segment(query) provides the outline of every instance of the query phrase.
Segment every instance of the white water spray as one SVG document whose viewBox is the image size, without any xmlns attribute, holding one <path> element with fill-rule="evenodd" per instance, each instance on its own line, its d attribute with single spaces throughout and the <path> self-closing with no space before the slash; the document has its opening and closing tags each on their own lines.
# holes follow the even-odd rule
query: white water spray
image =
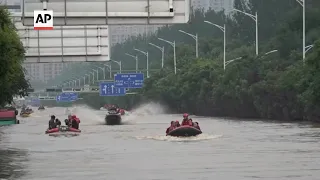
<svg viewBox="0 0 320 180">
<path fill-rule="evenodd" d="M 81 124 L 87 125 L 90 124 L 97 124 L 104 123 L 104 118 L 105 114 L 104 113 L 102 114 L 95 110 L 85 105 L 80 105 L 82 106 L 77 105 L 79 106 L 74 106 L 71 108 L 69 108 L 69 109 L 73 115 L 74 114 L 81 119 Z"/>
<path fill-rule="evenodd" d="M 148 115 L 164 114 L 165 113 L 165 109 L 164 106 L 163 106 L 159 103 L 150 102 L 150 103 L 145 104 L 141 105 L 132 111 L 131 112 L 132 114 L 137 115 L 143 116 Z"/>
<path fill-rule="evenodd" d="M 222 135 L 205 134 L 201 134 L 197 136 L 187 137 L 175 137 L 162 135 L 148 136 L 140 136 L 134 137 L 140 140 L 152 139 L 153 140 L 163 141 L 180 142 L 185 142 L 200 141 L 216 139 L 223 137 Z"/>
<path fill-rule="evenodd" d="M 155 115 L 164 114 L 165 112 L 165 107 L 163 106 L 159 103 L 149 102 L 151 103 L 148 103 L 141 105 L 129 112 L 128 111 L 128 115 L 123 117 L 123 119 L 124 123 L 128 123 L 135 122 L 135 121 L 143 119 L 145 117 Z"/>
</svg>

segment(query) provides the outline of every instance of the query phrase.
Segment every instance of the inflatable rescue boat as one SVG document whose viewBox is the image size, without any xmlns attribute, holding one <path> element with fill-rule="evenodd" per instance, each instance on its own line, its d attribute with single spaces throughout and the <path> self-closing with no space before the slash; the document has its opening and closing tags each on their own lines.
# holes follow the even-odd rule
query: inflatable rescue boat
<svg viewBox="0 0 320 180">
<path fill-rule="evenodd" d="M 168 132 L 167 136 L 181 137 L 185 137 L 196 136 L 202 133 L 202 131 L 192 126 L 186 125 L 182 126 L 181 126 L 174 129 L 169 132 Z"/>
<path fill-rule="evenodd" d="M 108 113 L 105 118 L 105 121 L 107 125 L 120 125 L 122 120 L 121 115 L 121 114 L 114 112 L 108 112 Z"/>
<path fill-rule="evenodd" d="M 66 126 L 60 126 L 60 127 L 52 129 L 49 130 L 49 129 L 45 131 L 46 134 L 53 135 L 76 135 L 82 132 L 81 131 L 81 130 L 73 128 Z"/>
</svg>

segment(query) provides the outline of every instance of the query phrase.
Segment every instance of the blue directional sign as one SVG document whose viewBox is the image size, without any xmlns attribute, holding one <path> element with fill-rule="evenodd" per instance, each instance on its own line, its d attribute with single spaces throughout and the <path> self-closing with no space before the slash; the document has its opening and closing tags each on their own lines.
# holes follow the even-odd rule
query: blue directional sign
<svg viewBox="0 0 320 180">
<path fill-rule="evenodd" d="M 59 94 L 61 95 L 56 96 L 56 101 L 59 102 L 67 102 L 76 101 L 78 98 L 78 94 L 73 92 L 65 92 L 63 93 Z"/>
<path fill-rule="evenodd" d="M 100 96 L 122 96 L 126 95 L 126 91 L 125 88 L 119 88 L 115 87 L 114 82 L 100 82 L 99 86 Z"/>
<path fill-rule="evenodd" d="M 122 88 L 141 88 L 143 87 L 144 75 L 143 73 L 125 73 L 121 74 L 115 74 L 114 77 L 114 83 L 115 87 Z"/>
</svg>

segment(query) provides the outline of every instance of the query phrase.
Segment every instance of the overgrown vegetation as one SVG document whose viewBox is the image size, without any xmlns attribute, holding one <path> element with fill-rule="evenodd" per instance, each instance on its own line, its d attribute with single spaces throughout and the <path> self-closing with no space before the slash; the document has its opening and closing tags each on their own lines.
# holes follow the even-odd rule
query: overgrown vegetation
<svg viewBox="0 0 320 180">
<path fill-rule="evenodd" d="M 134 38 L 113 48 L 112 59 L 123 61 L 124 69 L 134 69 L 135 63 L 133 59 L 125 55 L 125 53 L 134 53 L 133 47 L 150 52 L 150 69 L 161 68 L 161 52 L 147 44 L 151 42 L 164 47 L 167 55 L 164 69 L 151 73 L 151 77 L 145 81 L 145 86 L 140 92 L 143 97 L 151 100 L 160 101 L 168 105 L 175 112 L 188 112 L 201 115 L 247 117 L 292 120 L 319 120 L 320 113 L 319 109 L 320 91 L 320 37 L 320 1 L 310 0 L 306 2 L 306 45 L 314 45 L 306 54 L 305 64 L 302 59 L 302 7 L 294 0 L 249 0 L 248 4 L 244 4 L 245 1 L 237 0 L 234 7 L 251 14 L 258 12 L 259 18 L 259 56 L 255 55 L 255 23 L 251 18 L 240 13 L 233 13 L 232 19 L 221 12 L 210 11 L 205 13 L 198 11 L 193 14 L 191 22 L 185 25 L 174 25 L 161 28 L 155 36 Z M 227 60 L 239 58 L 226 66 L 226 70 L 223 69 L 223 33 L 217 28 L 204 22 L 205 20 L 221 25 L 226 24 L 227 50 Z M 174 75 L 172 46 L 157 40 L 158 36 L 171 41 L 175 40 L 177 44 L 177 63 L 178 73 Z M 104 98 L 91 96 L 87 101 L 93 104 L 116 102 L 123 103 L 122 99 L 129 98 Z M 199 35 L 199 58 L 195 58 L 195 43 L 193 39 L 179 32 L 180 30 Z M 146 69 L 145 56 L 139 56 L 140 69 Z"/>
<path fill-rule="evenodd" d="M 26 95 L 29 84 L 24 75 L 24 70 L 22 66 L 24 59 L 24 55 L 25 51 L 17 33 L 14 25 L 9 15 L 9 13 L 4 7 L 0 7 L 0 68 L 0 106 L 4 105 L 11 102 L 13 98 L 13 96 L 18 95 L 22 96 Z"/>
</svg>

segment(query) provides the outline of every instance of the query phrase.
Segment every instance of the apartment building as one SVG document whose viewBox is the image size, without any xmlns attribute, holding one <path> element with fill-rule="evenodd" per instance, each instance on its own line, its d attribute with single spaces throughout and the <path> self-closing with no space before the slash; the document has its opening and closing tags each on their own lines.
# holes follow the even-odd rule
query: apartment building
<svg viewBox="0 0 320 180">
<path fill-rule="evenodd" d="M 26 69 L 26 76 L 31 80 L 41 81 L 45 82 L 51 79 L 60 74 L 64 67 L 64 64 L 62 63 L 27 63 L 22 66 Z"/>
<path fill-rule="evenodd" d="M 23 66 L 26 70 L 26 75 L 30 80 L 41 81 L 45 82 L 50 79 L 51 79 L 60 74 L 63 68 L 63 64 L 61 63 L 48 63 L 44 64 L 36 63 L 26 63 L 28 64 L 23 64 Z M 21 9 L 19 9 L 20 3 L 21 3 L 20 0 L 0 0 L 0 5 L 6 5 L 9 7 L 9 11 L 12 12 L 21 12 Z"/>
</svg>

